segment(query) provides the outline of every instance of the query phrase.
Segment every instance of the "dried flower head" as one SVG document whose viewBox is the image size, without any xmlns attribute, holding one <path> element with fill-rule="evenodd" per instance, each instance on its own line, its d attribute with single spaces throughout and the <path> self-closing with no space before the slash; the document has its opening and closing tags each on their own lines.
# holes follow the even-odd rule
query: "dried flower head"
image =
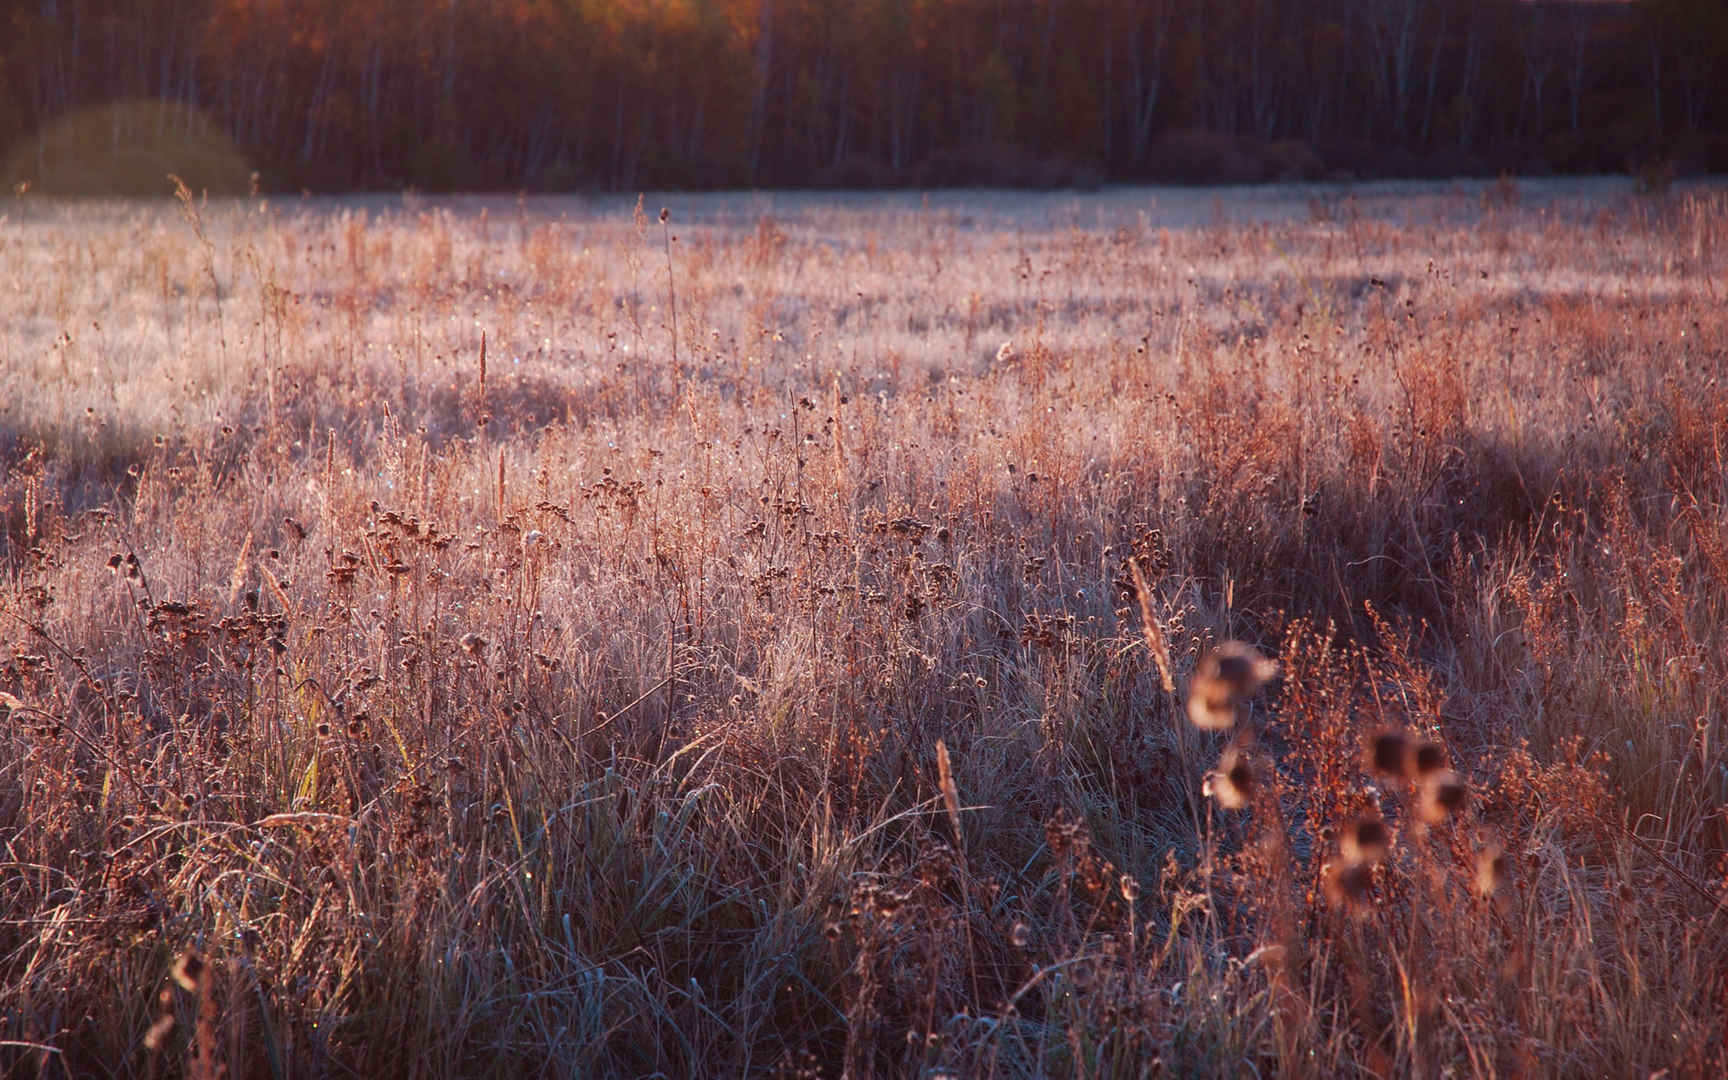
<svg viewBox="0 0 1728 1080">
<path fill-rule="evenodd" d="M 1421 819 L 1430 824 L 1437 824 L 1460 811 L 1468 800 L 1468 789 L 1462 780 L 1451 769 L 1443 769 L 1426 776 L 1423 781 L 1417 808 Z"/>
<path fill-rule="evenodd" d="M 1372 864 L 1383 860 L 1389 852 L 1390 834 L 1385 822 L 1376 815 L 1369 814 L 1360 817 L 1351 822 L 1344 831 L 1340 845 L 1342 853 L 1348 862 Z"/>
<path fill-rule="evenodd" d="M 1187 709 L 1190 720 L 1198 727 L 1209 730 L 1225 730 L 1236 723 L 1238 706 L 1250 698 L 1278 673 L 1277 663 L 1261 654 L 1254 646 L 1238 641 L 1225 641 L 1210 650 L 1201 660 L 1190 681 Z"/>
<path fill-rule="evenodd" d="M 1322 870 L 1322 885 L 1325 895 L 1334 906 L 1358 909 L 1365 906 L 1372 893 L 1372 869 L 1370 863 L 1333 860 L 1326 863 Z"/>
<path fill-rule="evenodd" d="M 1370 765 L 1374 771 L 1388 777 L 1407 778 L 1411 773 L 1410 741 L 1402 731 L 1387 729 L 1374 734 L 1370 744 Z"/>
<path fill-rule="evenodd" d="M 1252 799 L 1255 783 L 1254 769 L 1249 756 L 1237 747 L 1229 747 L 1221 757 L 1218 768 L 1205 776 L 1203 791 L 1207 796 L 1216 799 L 1222 808 L 1234 810 L 1246 807 Z"/>
<path fill-rule="evenodd" d="M 1446 768 L 1447 756 L 1443 746 L 1435 741 L 1424 740 L 1415 747 L 1413 762 L 1415 774 L 1419 777 L 1425 777 Z"/>
</svg>

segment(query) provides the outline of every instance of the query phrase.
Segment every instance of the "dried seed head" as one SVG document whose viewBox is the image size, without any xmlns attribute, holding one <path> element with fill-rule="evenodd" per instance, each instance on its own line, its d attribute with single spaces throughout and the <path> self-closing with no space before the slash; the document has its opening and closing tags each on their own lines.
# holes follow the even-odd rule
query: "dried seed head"
<svg viewBox="0 0 1728 1080">
<path fill-rule="evenodd" d="M 1348 861 L 1329 861 L 1322 870 L 1322 885 L 1326 896 L 1334 906 L 1359 909 L 1365 906 L 1372 893 L 1372 868 L 1368 863 Z"/>
<path fill-rule="evenodd" d="M 1478 895 L 1485 898 L 1494 895 L 1503 887 L 1508 876 L 1508 860 L 1499 845 L 1489 845 L 1477 854 L 1474 886 Z"/>
<path fill-rule="evenodd" d="M 1251 802 L 1255 785 L 1254 769 L 1250 758 L 1238 748 L 1230 747 L 1225 751 L 1220 760 L 1218 769 L 1206 775 L 1203 791 L 1207 796 L 1216 799 L 1222 808 L 1234 810 L 1244 808 Z"/>
<path fill-rule="evenodd" d="M 149 1028 L 144 1039 L 144 1045 L 152 1054 L 161 1052 L 175 1026 L 175 1016 L 171 1013 L 163 1013 Z"/>
<path fill-rule="evenodd" d="M 1419 777 L 1426 777 L 1446 768 L 1446 753 L 1444 747 L 1436 742 L 1424 740 L 1416 745 L 1413 758 L 1415 774 Z"/>
<path fill-rule="evenodd" d="M 1421 819 L 1430 824 L 1438 824 L 1460 811 L 1468 800 L 1468 788 L 1453 770 L 1443 769 L 1428 776 L 1424 779 L 1418 802 L 1418 811 Z"/>
<path fill-rule="evenodd" d="M 487 647 L 488 641 L 476 633 L 470 632 L 463 635 L 460 641 L 461 648 L 470 655 L 478 657 L 483 654 Z"/>
<path fill-rule="evenodd" d="M 1011 940 L 1015 947 L 1024 949 L 1029 945 L 1031 938 L 1030 929 L 1024 921 L 1018 921 L 1013 924 L 1011 931 Z"/>
<path fill-rule="evenodd" d="M 1388 729 L 1374 734 L 1370 748 L 1370 764 L 1374 771 L 1389 777 L 1409 778 L 1411 769 L 1409 740 L 1402 732 Z"/>
<path fill-rule="evenodd" d="M 952 830 L 958 844 L 963 842 L 959 811 L 960 807 L 956 784 L 953 778 L 950 756 L 943 740 L 938 739 L 936 743 L 936 761 L 938 768 L 938 785 L 945 803 Z"/>
<path fill-rule="evenodd" d="M 1353 821 L 1345 830 L 1341 842 L 1341 850 L 1346 860 L 1352 863 L 1372 864 L 1383 860 L 1389 852 L 1390 834 L 1383 820 L 1373 815 L 1365 815 Z"/>
<path fill-rule="evenodd" d="M 188 951 L 178 958 L 172 970 L 172 976 L 175 982 L 185 990 L 191 992 L 197 989 L 199 980 L 206 966 L 202 958 L 195 952 Z"/>
<path fill-rule="evenodd" d="M 1198 727 L 1209 730 L 1225 730 L 1235 725 L 1238 706 L 1256 693 L 1278 673 L 1278 665 L 1251 645 L 1238 641 L 1225 641 L 1213 648 L 1202 658 L 1190 681 L 1187 708 L 1190 720 Z"/>
<path fill-rule="evenodd" d="M 1124 873 L 1120 879 L 1120 890 L 1122 898 L 1127 902 L 1132 903 L 1137 900 L 1140 894 L 1140 887 L 1134 876 Z"/>
</svg>

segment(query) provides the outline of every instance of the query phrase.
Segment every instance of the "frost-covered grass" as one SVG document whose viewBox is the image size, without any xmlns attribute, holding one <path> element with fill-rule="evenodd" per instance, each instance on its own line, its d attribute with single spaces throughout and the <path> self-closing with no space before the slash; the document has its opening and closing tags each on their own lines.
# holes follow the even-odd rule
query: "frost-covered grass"
<svg viewBox="0 0 1728 1080">
<path fill-rule="evenodd" d="M 1707 185 L 1646 199 L 1605 180 L 1049 194 L 677 195 L 634 201 L 483 198 L 157 204 L 7 202 L 0 236 L 0 1058 L 7 1072 L 333 1075 L 1140 1074 L 1709 1074 L 1722 1066 L 1728 613 L 1728 199 Z M 1227 637 L 1255 642 L 1284 669 L 1229 737 L 1191 729 L 1178 695 L 1206 648 Z M 1387 730 L 1436 742 L 1470 794 L 1460 814 L 1423 822 L 1415 789 L 1370 769 L 1364 747 Z M 1249 808 L 1228 811 L 1202 793 L 1227 742 L 1258 778 Z M 1365 816 L 1386 822 L 1390 854 L 1341 887 L 1341 842 Z M 1148 639 L 1168 647 L 1175 690 L 1166 689 Z"/>
</svg>

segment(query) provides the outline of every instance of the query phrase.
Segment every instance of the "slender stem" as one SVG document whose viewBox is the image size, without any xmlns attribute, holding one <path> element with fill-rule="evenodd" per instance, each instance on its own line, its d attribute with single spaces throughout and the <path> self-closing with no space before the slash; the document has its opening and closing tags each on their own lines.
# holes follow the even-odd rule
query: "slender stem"
<svg viewBox="0 0 1728 1080">
<path fill-rule="evenodd" d="M 672 238 L 669 231 L 669 212 L 663 208 L 660 215 L 667 268 L 672 354 L 675 371 L 678 366 L 678 340 L 676 298 L 671 247 Z"/>
</svg>

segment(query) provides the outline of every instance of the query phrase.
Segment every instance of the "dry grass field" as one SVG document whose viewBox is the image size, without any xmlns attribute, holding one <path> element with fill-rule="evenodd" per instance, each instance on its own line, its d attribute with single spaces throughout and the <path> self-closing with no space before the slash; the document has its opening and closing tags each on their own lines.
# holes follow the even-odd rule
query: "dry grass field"
<svg viewBox="0 0 1728 1080">
<path fill-rule="evenodd" d="M 1480 186 L 1023 196 L 703 197 L 600 201 L 0 203 L 0 1074 L 32 1076 L 1719 1076 L 1728 1064 L 1728 197 L 1718 189 L 1500 183 Z M 1201 660 L 1227 640 L 1250 642 L 1282 669 L 1256 694 L 1215 693 Z"/>
</svg>

